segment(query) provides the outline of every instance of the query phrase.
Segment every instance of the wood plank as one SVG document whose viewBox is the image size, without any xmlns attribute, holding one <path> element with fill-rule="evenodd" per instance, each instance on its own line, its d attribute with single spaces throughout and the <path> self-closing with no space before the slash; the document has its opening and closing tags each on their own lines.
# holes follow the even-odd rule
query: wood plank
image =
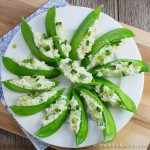
<svg viewBox="0 0 150 150">
<path fill-rule="evenodd" d="M 107 14 L 117 20 L 118 20 L 118 13 L 117 0 L 65 0 L 70 4 L 71 4 L 75 6 L 81 6 L 86 7 L 93 8 L 93 9 L 101 5 L 102 4 L 104 4 L 104 9 L 101 11 Z"/>
<path fill-rule="evenodd" d="M 0 0 L 0 37 L 4 35 L 4 34 L 10 30 L 18 24 L 19 24 L 22 16 L 26 17 L 25 18 L 30 15 L 36 10 L 48 1 L 49 0 L 25 0 L 27 1 L 21 0 Z"/>
<path fill-rule="evenodd" d="M 118 0 L 118 4 L 119 12 L 118 10 L 119 17 L 119 21 L 133 26 L 144 30 L 146 31 L 150 31 L 150 15 L 149 17 L 150 13 L 150 0 Z"/>
<path fill-rule="evenodd" d="M 112 144 L 121 142 L 124 143 L 139 144 L 139 141 L 142 141 L 143 143 L 140 142 L 140 144 L 148 144 L 148 140 L 150 137 L 150 119 L 148 115 L 146 114 L 150 114 L 150 105 L 149 100 L 150 94 L 149 96 L 150 82 L 150 74 L 146 73 L 145 76 L 145 83 L 144 90 L 143 94 L 142 99 L 138 108 L 138 114 L 133 116 L 133 117 L 130 121 L 118 134 L 116 138 L 112 143 Z M 24 136 L 20 130 L 17 125 L 3 107 L 0 104 L 0 119 L 3 120 L 3 121 L 0 127 L 3 129 L 4 129 L 19 135 Z M 141 43 L 139 44 L 137 43 L 140 50 L 142 56 L 144 60 L 146 60 L 150 65 L 150 57 L 149 59 L 150 53 L 150 47 L 142 45 Z M 136 37 L 135 39 L 137 42 L 144 39 L 140 35 L 140 37 Z M 139 35 L 139 29 L 133 28 L 135 33 L 135 34 Z M 123 141 L 121 140 L 124 135 L 128 135 Z M 132 138 L 129 137 L 133 137 L 134 136 L 137 138 L 134 142 Z M 143 36 L 145 33 L 145 31 L 142 32 L 140 29 L 140 32 Z M 144 44 L 148 42 L 147 39 L 142 43 Z M 92 150 L 92 146 L 87 149 Z M 147 34 L 148 38 L 150 35 L 148 32 Z M 8 121 L 9 119 L 9 125 L 6 125 Z M 57 148 L 55 149 L 63 149 L 61 148 L 55 147 Z M 94 149 L 98 149 L 101 147 L 97 147 Z M 130 28 L 130 26 L 127 27 Z"/>
</svg>

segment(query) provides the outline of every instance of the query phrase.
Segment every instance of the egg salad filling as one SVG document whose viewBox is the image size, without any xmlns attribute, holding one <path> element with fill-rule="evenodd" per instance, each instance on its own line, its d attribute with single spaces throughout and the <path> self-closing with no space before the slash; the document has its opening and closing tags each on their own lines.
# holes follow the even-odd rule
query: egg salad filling
<svg viewBox="0 0 150 150">
<path fill-rule="evenodd" d="M 61 69 L 65 76 L 73 82 L 80 83 L 89 83 L 91 82 L 93 78 L 91 73 L 87 72 L 85 68 L 84 67 L 80 67 L 79 62 L 77 61 L 73 61 L 69 58 L 65 58 L 67 59 L 62 59 L 60 62 L 59 68 Z"/>
<path fill-rule="evenodd" d="M 124 39 L 122 40 L 118 40 L 111 43 L 109 43 L 98 51 L 94 56 L 90 55 L 88 56 L 90 60 L 90 63 L 87 67 L 87 69 L 89 69 L 97 65 L 104 64 L 105 64 L 113 60 L 114 54 L 121 46 L 125 45 L 125 44 L 128 39 Z"/>
<path fill-rule="evenodd" d="M 120 102 L 121 101 L 119 97 L 115 91 L 107 86 L 106 86 L 102 84 L 101 85 L 97 85 L 95 88 L 95 90 L 102 101 L 107 102 L 108 102 L 113 105 L 118 105 Z"/>
<path fill-rule="evenodd" d="M 71 131 L 77 134 L 79 132 L 81 121 L 81 108 L 79 106 L 77 101 L 74 96 L 73 96 L 70 102 L 71 112 L 70 110 L 69 124 Z"/>
<path fill-rule="evenodd" d="M 79 59 L 83 59 L 85 56 L 87 52 L 88 54 L 91 50 L 92 48 L 92 44 L 93 45 L 95 41 L 95 37 L 97 24 L 97 19 L 94 24 L 90 27 L 89 28 L 87 33 L 83 38 L 78 49 L 77 50 L 77 54 Z"/>
<path fill-rule="evenodd" d="M 19 65 L 30 69 L 45 70 L 53 70 L 54 68 L 47 65 L 46 65 L 44 61 L 40 61 L 34 58 L 28 57 L 26 58 L 22 58 L 14 59 L 15 62 L 19 64 Z"/>
<path fill-rule="evenodd" d="M 56 58 L 60 57 L 60 56 L 57 49 L 54 49 L 53 37 L 52 39 L 50 36 L 50 38 L 45 34 L 41 34 L 40 32 L 36 32 L 32 30 L 34 39 L 34 41 L 37 47 L 38 47 L 42 54 L 46 56 L 46 57 L 53 58 L 58 57 Z"/>
<path fill-rule="evenodd" d="M 49 99 L 54 96 L 57 92 L 58 91 L 47 91 L 41 94 L 37 93 L 33 94 L 28 94 L 20 98 L 18 99 L 20 100 L 18 100 L 16 105 L 19 106 L 32 106 L 41 104 L 48 101 L 48 99 Z"/>
<path fill-rule="evenodd" d="M 42 120 L 42 125 L 45 126 L 57 119 L 66 109 L 67 111 L 67 102 L 66 104 L 67 97 L 65 95 L 61 95 L 61 96 L 56 102 L 56 103 L 50 105 L 50 107 L 46 109 L 46 115 L 43 121 Z"/>
<path fill-rule="evenodd" d="M 67 57 L 69 57 L 69 52 L 71 51 L 71 47 L 68 43 L 66 39 L 65 34 L 64 28 L 63 28 L 61 19 L 57 16 L 56 19 L 56 32 L 59 39 L 59 43 L 61 46 L 62 50 Z"/>
<path fill-rule="evenodd" d="M 85 102 L 85 104 L 86 104 L 88 108 L 87 111 L 90 115 L 93 120 L 97 123 L 100 129 L 104 130 L 105 128 L 105 124 L 104 122 L 102 112 L 103 114 L 103 109 L 101 105 L 99 104 L 98 103 L 94 98 L 84 92 L 80 92 L 82 93 L 80 95 L 84 98 Z"/>
<path fill-rule="evenodd" d="M 28 89 L 37 89 L 35 90 L 42 89 L 49 89 L 55 86 L 56 84 L 55 82 L 45 78 L 46 77 L 38 75 L 36 76 L 22 76 L 8 81 L 11 83 L 17 86 Z"/>
<path fill-rule="evenodd" d="M 115 63 L 111 63 L 107 68 L 103 68 L 99 70 L 96 71 L 98 71 L 97 74 L 98 77 L 104 76 L 108 77 L 115 76 L 123 76 L 132 75 L 140 72 L 141 68 L 141 66 L 138 66 L 131 62 L 117 62 Z"/>
</svg>

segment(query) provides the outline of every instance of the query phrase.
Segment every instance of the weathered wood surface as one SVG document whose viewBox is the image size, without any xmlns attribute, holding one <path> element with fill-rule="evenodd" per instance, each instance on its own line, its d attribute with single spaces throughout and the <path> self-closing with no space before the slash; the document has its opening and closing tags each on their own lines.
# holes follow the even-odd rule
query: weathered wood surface
<svg viewBox="0 0 150 150">
<path fill-rule="evenodd" d="M 105 7 L 103 11 L 117 20 L 121 21 L 145 30 L 150 32 L 150 16 L 149 18 L 150 10 L 150 1 L 148 0 L 89 0 L 66 0 L 71 4 L 81 6 L 94 8 L 103 3 Z M 150 105 L 149 101 L 150 97 L 150 75 L 145 73 L 145 84 L 142 99 L 138 108 L 138 114 L 133 117 L 130 121 L 118 134 L 113 144 L 116 143 L 144 144 L 148 145 L 150 137 L 150 119 L 148 115 L 150 112 Z M 0 37 L 17 25 L 20 21 L 21 16 L 27 17 L 47 1 L 48 0 L 31 0 L 33 1 L 28 0 L 24 1 L 25 0 L 0 0 Z M 0 150 L 33 150 L 35 149 L 29 140 L 21 137 L 17 135 L 25 136 L 24 135 L 15 122 L 9 115 L 0 102 L 0 128 L 5 129 L 3 130 L 0 129 Z M 136 41 L 142 55 L 143 59 L 150 63 L 150 34 L 141 30 L 122 24 L 125 26 L 133 30 L 136 34 Z M 98 150 L 102 148 L 98 147 L 91 148 L 93 147 L 86 148 L 89 150 L 94 150 L 92 149 Z M 146 146 L 145 148 L 140 148 L 143 150 L 147 150 Z M 53 148 L 47 148 L 51 150 Z M 60 149 L 59 147 L 55 149 Z M 16 134 L 9 133 L 11 132 Z"/>
</svg>

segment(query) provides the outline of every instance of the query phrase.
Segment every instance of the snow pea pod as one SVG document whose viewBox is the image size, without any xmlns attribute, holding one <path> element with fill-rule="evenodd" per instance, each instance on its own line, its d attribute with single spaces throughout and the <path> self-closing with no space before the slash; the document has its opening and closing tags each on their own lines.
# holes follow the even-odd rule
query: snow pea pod
<svg viewBox="0 0 150 150">
<path fill-rule="evenodd" d="M 24 19 L 22 19 L 21 24 L 21 28 L 22 34 L 26 43 L 34 55 L 41 61 L 46 61 L 44 62 L 52 66 L 56 67 L 58 66 L 57 61 L 58 61 L 57 59 L 59 58 L 51 58 L 44 55 L 36 45 L 34 39 L 33 33 L 31 28 L 28 24 Z"/>
<path fill-rule="evenodd" d="M 90 60 L 89 55 L 92 55 L 93 56 L 105 46 L 108 45 L 112 45 L 116 44 L 114 45 L 119 46 L 119 42 L 120 43 L 122 39 L 133 37 L 135 36 L 133 32 L 131 30 L 124 28 L 118 28 L 113 30 L 112 30 L 106 33 L 97 39 L 92 47 L 92 51 L 88 54 L 85 57 L 82 61 L 81 64 L 82 66 L 86 67 L 90 64 Z"/>
<path fill-rule="evenodd" d="M 77 58 L 77 49 L 78 49 L 81 42 L 83 38 L 86 34 L 88 30 L 99 17 L 100 12 L 103 7 L 103 5 L 100 5 L 100 6 L 91 12 L 84 20 L 80 25 L 74 34 L 71 40 L 70 44 L 72 48 L 71 52 L 70 53 L 70 58 L 74 60 L 77 60 L 78 56 Z"/>
<path fill-rule="evenodd" d="M 49 9 L 46 15 L 45 20 L 45 24 L 47 33 L 49 37 L 53 37 L 54 44 L 56 49 L 58 49 L 59 53 L 61 57 L 61 58 L 65 58 L 67 57 L 64 53 L 62 49 L 61 45 L 59 41 L 59 38 L 57 37 L 56 26 L 56 7 L 55 5 Z"/>
<path fill-rule="evenodd" d="M 47 83 L 50 83 L 44 87 L 41 86 L 45 86 L 41 83 L 41 78 L 43 78 L 43 76 L 31 76 L 33 77 L 27 76 L 22 76 L 17 78 L 4 81 L 2 83 L 9 89 L 16 92 L 27 93 L 39 92 L 43 92 L 47 90 L 49 90 L 59 85 L 59 82 L 58 81 L 54 81 L 47 79 L 42 79 L 44 81 L 44 85 L 47 81 Z M 18 84 L 15 83 L 18 82 Z M 31 86 L 34 85 L 34 87 Z M 24 83 L 26 82 L 27 84 Z"/>
<path fill-rule="evenodd" d="M 53 96 L 49 98 L 48 99 L 47 101 L 38 105 L 28 106 L 19 106 L 15 105 L 8 107 L 16 114 L 22 116 L 27 116 L 35 114 L 41 111 L 47 107 L 51 104 L 55 102 L 62 94 L 65 89 L 60 89 L 62 90 L 57 91 L 57 93 Z"/>
<path fill-rule="evenodd" d="M 37 136 L 42 138 L 47 137 L 51 135 L 57 131 L 62 125 L 65 121 L 69 113 L 69 108 L 68 110 L 70 99 L 71 101 L 72 94 L 72 90 L 71 87 L 67 95 L 67 101 L 66 106 L 67 104 L 67 109 L 63 111 L 61 115 L 56 119 L 47 125 L 40 128 L 35 134 Z"/>
<path fill-rule="evenodd" d="M 113 61 L 104 65 L 99 65 L 90 69 L 89 72 L 93 74 L 93 75 L 100 76 L 110 77 L 119 76 L 125 76 L 134 74 L 144 72 L 150 72 L 150 68 L 149 68 L 148 64 L 143 61 L 139 60 L 129 59 L 119 59 L 114 61 Z"/>
<path fill-rule="evenodd" d="M 118 95 L 119 99 L 120 99 L 118 103 L 115 103 L 120 106 L 124 109 L 130 111 L 134 113 L 136 113 L 137 109 L 136 111 L 136 107 L 132 99 L 127 95 L 116 85 L 110 81 L 106 79 L 98 77 L 95 77 L 95 83 L 92 84 L 95 85 L 100 85 L 100 84 L 104 86 L 106 86 L 111 89 Z"/>
<path fill-rule="evenodd" d="M 61 74 L 61 73 L 58 69 L 54 69 L 54 68 L 48 70 L 42 69 L 34 69 L 28 68 L 24 66 L 21 65 L 15 61 L 11 58 L 4 56 L 3 55 L 2 60 L 4 65 L 7 70 L 8 70 L 14 74 L 18 75 L 19 76 L 26 76 L 39 75 L 43 75 L 47 78 L 54 78 Z"/>
<path fill-rule="evenodd" d="M 75 88 L 73 91 L 73 95 L 74 97 L 77 101 L 78 105 L 81 109 L 81 119 L 80 128 L 78 132 L 77 134 L 76 132 L 76 145 L 78 146 L 79 145 L 86 139 L 88 131 L 88 124 L 87 117 L 83 102 L 82 103 L 82 99 L 79 95 L 79 94 Z"/>
<path fill-rule="evenodd" d="M 80 92 L 84 92 L 85 93 L 91 97 L 101 106 L 102 106 L 102 114 L 105 125 L 105 127 L 103 131 L 104 138 L 104 142 L 108 142 L 112 141 L 115 137 L 116 133 L 116 127 L 113 117 L 110 112 L 109 110 L 102 101 L 98 98 L 96 94 L 92 92 L 88 89 L 84 87 L 78 87 L 78 91 Z"/>
</svg>

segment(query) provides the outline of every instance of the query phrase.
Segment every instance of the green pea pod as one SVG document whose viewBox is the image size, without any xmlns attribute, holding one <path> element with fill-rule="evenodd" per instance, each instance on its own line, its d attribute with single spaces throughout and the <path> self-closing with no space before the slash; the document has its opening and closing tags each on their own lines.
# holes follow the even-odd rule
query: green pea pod
<svg viewBox="0 0 150 150">
<path fill-rule="evenodd" d="M 78 87 L 78 91 L 86 93 L 86 94 L 95 99 L 95 101 L 97 101 L 99 105 L 101 105 L 103 109 L 103 117 L 105 125 L 105 127 L 103 131 L 104 138 L 104 142 L 108 142 L 112 141 L 115 137 L 116 133 L 116 127 L 113 117 L 110 112 L 109 110 L 104 104 L 97 96 L 97 95 L 92 92 L 88 89 L 84 87 Z"/>
<path fill-rule="evenodd" d="M 79 106 L 81 109 L 81 121 L 80 128 L 77 134 L 76 135 L 76 145 L 78 146 L 79 145 L 86 139 L 88 131 L 88 124 L 86 112 L 84 106 L 84 105 L 81 98 L 78 93 L 77 90 L 74 89 L 73 91 L 73 95 L 77 101 Z"/>
<path fill-rule="evenodd" d="M 49 9 L 46 15 L 45 22 L 46 30 L 49 37 L 53 37 L 54 44 L 56 48 L 56 50 L 57 48 L 61 57 L 62 58 L 66 58 L 66 56 L 63 51 L 59 42 L 59 38 L 57 37 L 56 26 L 55 19 L 56 21 L 56 7 L 55 5 Z"/>
<path fill-rule="evenodd" d="M 115 92 L 118 96 L 120 99 L 120 101 L 119 106 L 120 106 L 124 109 L 130 111 L 134 113 L 136 113 L 137 109 L 136 111 L 136 107 L 134 103 L 131 98 L 124 93 L 119 87 L 110 81 L 106 79 L 98 77 L 95 77 L 95 83 L 93 83 L 93 85 L 97 85 L 101 84 L 108 87 L 114 91 L 115 91 Z"/>
<path fill-rule="evenodd" d="M 20 86 L 15 84 L 11 82 L 13 79 L 9 80 L 7 80 L 2 82 L 7 88 L 13 91 L 23 93 L 28 93 L 39 92 L 43 92 L 47 90 L 49 90 L 59 85 L 59 82 L 58 81 L 54 81 L 55 83 L 55 85 L 54 86 L 50 86 L 46 88 L 41 88 L 41 89 L 37 87 L 39 86 L 36 86 L 36 88 L 31 89 L 33 88 L 28 88 L 24 86 Z M 31 82 L 28 84 L 33 84 Z M 24 77 L 26 77 L 25 75 Z M 48 80 L 47 78 L 46 80 Z"/>
<path fill-rule="evenodd" d="M 31 28 L 28 24 L 24 19 L 22 19 L 21 24 L 21 28 L 22 34 L 26 43 L 34 55 L 41 61 L 46 61 L 44 62 L 52 66 L 56 67 L 58 66 L 57 61 L 58 61 L 57 58 L 53 59 L 55 58 L 51 58 L 44 55 L 36 45 L 34 41 L 33 33 Z"/>
<path fill-rule="evenodd" d="M 69 113 L 69 108 L 68 110 L 69 104 L 70 99 L 71 101 L 72 93 L 72 89 L 70 89 L 67 95 L 67 109 L 63 111 L 63 113 L 56 119 L 52 122 L 45 126 L 40 128 L 35 134 L 37 136 L 42 138 L 47 137 L 51 135 L 57 131 L 62 125 L 65 121 Z"/>
<path fill-rule="evenodd" d="M 61 72 L 57 69 L 46 70 L 42 69 L 33 69 L 27 68 L 23 66 L 22 66 L 16 62 L 11 58 L 3 56 L 2 59 L 4 65 L 7 70 L 8 70 L 14 74 L 18 75 L 19 76 L 27 76 L 38 75 L 42 75 L 46 77 L 47 78 L 54 78 L 61 74 Z"/>
<path fill-rule="evenodd" d="M 139 69 L 133 74 L 137 73 L 146 72 L 150 72 L 150 68 L 149 68 L 148 64 L 143 61 L 139 60 L 129 59 L 118 59 L 120 60 L 116 60 L 108 63 L 104 65 L 99 65 L 90 69 L 89 72 L 93 74 L 93 75 L 97 75 L 98 72 L 101 72 L 102 76 L 108 77 L 119 76 L 125 76 L 130 75 L 130 72 L 127 72 L 127 69 L 125 69 L 117 71 L 116 65 L 123 63 L 126 63 L 128 68 L 131 66 L 129 65 L 133 65 L 135 67 L 139 67 Z"/>
<path fill-rule="evenodd" d="M 84 37 L 88 31 L 89 27 L 91 27 L 93 24 L 99 17 L 100 12 L 103 7 L 103 5 L 100 6 L 91 12 L 84 20 L 80 25 L 74 34 L 70 43 L 70 44 L 72 48 L 71 52 L 70 53 L 70 58 L 74 60 L 77 60 L 77 49 L 78 49 L 81 42 Z"/>
<path fill-rule="evenodd" d="M 113 30 L 112 30 L 106 33 L 100 37 L 96 40 L 94 45 L 92 46 L 92 50 L 89 54 L 88 53 L 82 61 L 81 64 L 82 66 L 86 67 L 90 64 L 90 60 L 89 55 L 92 55 L 93 56 L 105 46 L 111 44 L 109 45 L 114 44 L 116 44 L 122 40 L 123 39 L 133 37 L 135 36 L 133 32 L 131 30 L 124 28 L 118 28 Z"/>
<path fill-rule="evenodd" d="M 55 102 L 62 94 L 65 89 L 60 89 L 62 90 L 57 91 L 57 93 L 53 96 L 49 98 L 48 99 L 47 101 L 38 105 L 28 106 L 19 106 L 15 105 L 8 107 L 16 114 L 22 116 L 27 116 L 35 114 L 41 111 L 47 107 L 51 104 Z"/>
</svg>

